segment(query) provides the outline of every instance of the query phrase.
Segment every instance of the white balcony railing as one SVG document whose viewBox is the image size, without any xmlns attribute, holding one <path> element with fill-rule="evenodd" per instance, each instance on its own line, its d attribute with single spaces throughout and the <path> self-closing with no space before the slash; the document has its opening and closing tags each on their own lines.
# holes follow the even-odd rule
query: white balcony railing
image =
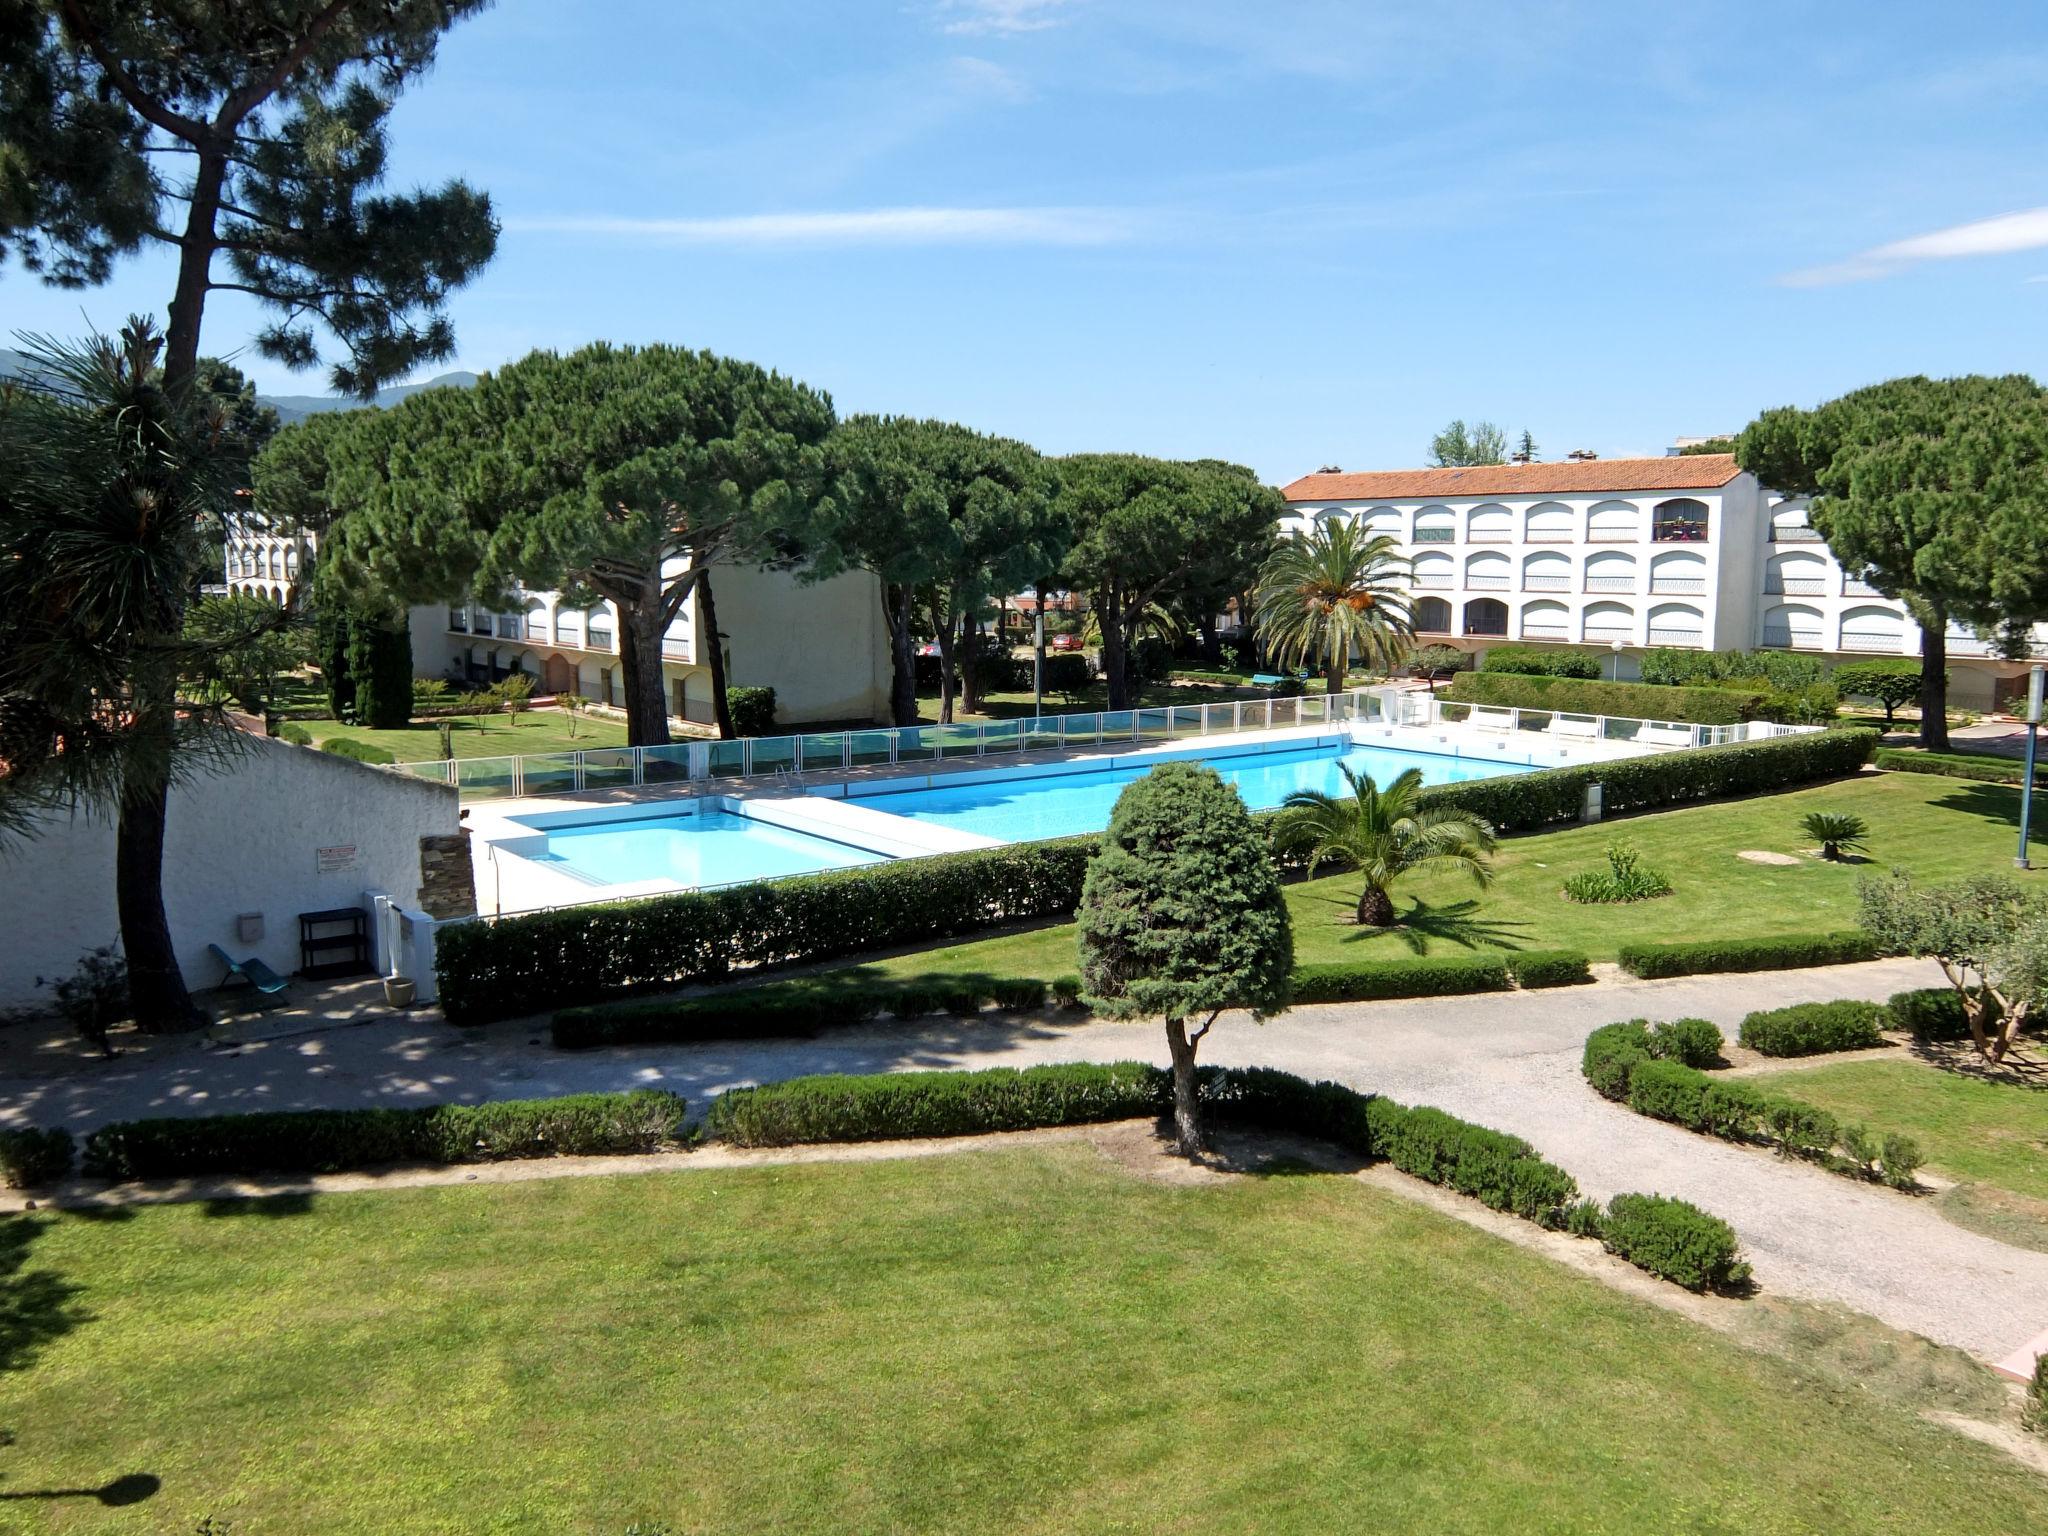
<svg viewBox="0 0 2048 1536">
<path fill-rule="evenodd" d="M 1561 623 L 1553 624 L 1524 622 L 1519 629 L 1521 638 L 1527 640 L 1564 641 L 1569 638 L 1568 626 Z"/>
<path fill-rule="evenodd" d="M 1677 628 L 1666 626 L 1652 626 L 1648 632 L 1649 643 L 1654 646 L 1687 647 L 1697 648 L 1702 644 L 1703 634 L 1701 630 L 1689 628 Z"/>
<path fill-rule="evenodd" d="M 1411 589 L 1421 591 L 1443 591 L 1453 589 L 1456 583 L 1450 575 L 1418 574 L 1411 579 Z"/>
<path fill-rule="evenodd" d="M 690 644 L 687 640 L 666 635 L 662 642 L 662 652 L 664 659 L 688 662 L 692 660 Z"/>
<path fill-rule="evenodd" d="M 1814 543 L 1823 542 L 1822 537 L 1817 530 L 1801 525 L 1777 525 L 1770 530 L 1769 537 L 1771 542 L 1780 543 Z"/>
<path fill-rule="evenodd" d="M 1895 654 L 1901 653 L 1902 637 L 1898 632 L 1879 629 L 1860 630 L 1844 628 L 1840 638 L 1840 648 L 1845 651 L 1871 652 Z"/>
<path fill-rule="evenodd" d="M 1640 541 L 1640 534 L 1634 530 L 1596 530 L 1589 531 L 1587 543 L 1606 544 L 1634 543 Z"/>
<path fill-rule="evenodd" d="M 1634 638 L 1634 625 L 1588 624 L 1583 628 L 1582 637 L 1587 642 L 1610 643 L 1616 639 L 1630 644 Z"/>
<path fill-rule="evenodd" d="M 1819 650 L 1823 648 L 1823 639 L 1818 631 L 1801 630 L 1795 631 L 1786 626 L 1765 624 L 1761 632 L 1761 643 L 1765 648 L 1784 649 Z"/>
<path fill-rule="evenodd" d="M 1550 575 L 1542 574 L 1526 574 L 1523 579 L 1523 590 L 1530 592 L 1562 592 L 1570 590 L 1571 579 L 1569 574 Z"/>
<path fill-rule="evenodd" d="M 1589 593 L 1634 593 L 1637 588 L 1637 579 L 1634 575 L 1624 576 L 1590 576 L 1585 577 L 1584 590 Z"/>
<path fill-rule="evenodd" d="M 1526 533 L 1524 542 L 1532 544 L 1568 544 L 1575 541 L 1575 532 L 1570 529 L 1553 530 L 1549 529 L 1531 529 Z"/>
<path fill-rule="evenodd" d="M 1767 577 L 1762 590 L 1765 595 L 1826 596 L 1827 582 L 1822 578 L 1789 578 Z"/>
<path fill-rule="evenodd" d="M 1845 577 L 1842 589 L 1842 595 L 1852 597 L 1878 597 L 1883 595 L 1874 587 L 1865 581 Z"/>
<path fill-rule="evenodd" d="M 1702 595 L 1706 588 L 1705 578 L 1684 578 L 1652 575 L 1649 591 L 1653 595 Z"/>
<path fill-rule="evenodd" d="M 1467 590 L 1509 590 L 1511 578 L 1505 575 L 1479 574 L 1468 574 L 1465 579 L 1465 585 Z"/>
<path fill-rule="evenodd" d="M 1447 527 L 1425 527 L 1416 529 L 1413 536 L 1413 543 L 1446 543 L 1455 542 L 1455 529 Z"/>
</svg>

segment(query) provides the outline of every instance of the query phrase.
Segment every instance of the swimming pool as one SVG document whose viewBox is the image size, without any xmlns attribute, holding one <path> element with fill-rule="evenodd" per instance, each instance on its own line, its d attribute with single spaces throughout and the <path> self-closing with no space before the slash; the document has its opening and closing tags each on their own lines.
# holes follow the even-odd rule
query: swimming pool
<svg viewBox="0 0 2048 1536">
<path fill-rule="evenodd" d="M 955 786 L 861 794 L 857 804 L 924 823 L 964 830 L 1004 842 L 1029 841 L 1098 832 L 1107 827 L 1116 801 L 1124 788 L 1156 764 L 1125 762 L 1111 768 L 1076 772 L 1074 763 L 973 779 Z M 1208 761 L 1254 811 L 1277 808 L 1296 790 L 1318 790 L 1335 795 L 1349 793 L 1338 764 L 1369 775 L 1382 787 L 1408 768 L 1420 768 L 1425 784 L 1433 785 L 1530 772 L 1532 765 L 1381 747 L 1323 742 L 1214 758 Z"/>
<path fill-rule="evenodd" d="M 588 822 L 546 828 L 546 850 L 529 852 L 524 856 L 589 885 L 663 884 L 683 888 L 751 881 L 884 862 L 890 855 L 721 810 L 706 810 L 692 813 Z"/>
</svg>

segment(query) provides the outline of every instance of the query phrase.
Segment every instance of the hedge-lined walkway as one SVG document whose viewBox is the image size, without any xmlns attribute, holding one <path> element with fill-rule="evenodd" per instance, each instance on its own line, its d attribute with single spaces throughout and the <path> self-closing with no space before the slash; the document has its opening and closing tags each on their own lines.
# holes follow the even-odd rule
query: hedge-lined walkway
<svg viewBox="0 0 2048 1536">
<path fill-rule="evenodd" d="M 1223 1065 L 1269 1065 L 1436 1107 L 1528 1138 L 1599 1198 L 1630 1188 L 1683 1196 L 1735 1223 L 1769 1291 L 1844 1304 L 1993 1360 L 2048 1324 L 2048 1256 L 2007 1247 L 1950 1225 L 1929 1204 L 1654 1122 L 1599 1099 L 1579 1078 L 1583 1037 L 1599 1024 L 1636 1015 L 1710 1017 L 1729 1033 L 1747 1011 L 1794 1001 L 1845 996 L 1876 998 L 1939 979 L 1919 962 L 1885 961 L 1819 970 L 1606 984 L 1557 991 L 1305 1008 L 1264 1026 L 1227 1019 L 1204 1045 L 1204 1059 Z M 181 1044 L 47 1078 L 0 1077 L 0 1118 L 86 1129 L 105 1120 L 156 1114 L 491 1099 L 646 1086 L 670 1087 L 698 1106 L 729 1085 L 814 1072 L 981 1066 L 1067 1060 L 1166 1059 L 1157 1026 L 1049 1019 L 1009 1023 L 932 1019 L 908 1027 L 885 1023 L 805 1038 L 560 1054 L 529 1024 L 460 1033 L 436 1021 L 390 1020 L 248 1046 L 231 1055 Z"/>
</svg>

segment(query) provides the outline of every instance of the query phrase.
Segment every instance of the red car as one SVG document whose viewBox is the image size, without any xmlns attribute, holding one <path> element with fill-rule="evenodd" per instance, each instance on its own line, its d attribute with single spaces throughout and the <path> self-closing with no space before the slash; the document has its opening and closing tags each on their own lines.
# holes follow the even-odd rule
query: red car
<svg viewBox="0 0 2048 1536">
<path fill-rule="evenodd" d="M 1048 638 L 1048 649 L 1055 651 L 1078 651 L 1084 649 L 1081 635 L 1070 633 L 1061 633 Z"/>
</svg>

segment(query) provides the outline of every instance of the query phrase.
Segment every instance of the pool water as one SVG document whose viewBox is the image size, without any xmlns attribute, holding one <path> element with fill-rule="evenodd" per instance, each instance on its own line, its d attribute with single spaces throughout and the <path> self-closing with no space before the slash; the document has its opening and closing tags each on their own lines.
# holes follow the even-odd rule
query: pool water
<svg viewBox="0 0 2048 1536">
<path fill-rule="evenodd" d="M 855 804 L 1012 843 L 1103 831 L 1121 790 L 1150 770 L 1148 764 L 1085 772 L 1053 772 L 952 786 L 860 796 Z M 1434 785 L 1530 772 L 1531 766 L 1385 748 L 1323 746 L 1215 759 L 1210 763 L 1254 811 L 1279 807 L 1290 793 L 1308 788 L 1340 796 L 1349 792 L 1338 768 L 1340 761 L 1384 786 L 1409 768 L 1421 768 L 1425 784 Z"/>
<path fill-rule="evenodd" d="M 549 828 L 547 852 L 536 856 L 540 862 L 594 885 L 668 881 L 684 887 L 719 885 L 884 862 L 886 855 L 722 811 L 706 811 L 699 814 L 629 819 Z"/>
</svg>

